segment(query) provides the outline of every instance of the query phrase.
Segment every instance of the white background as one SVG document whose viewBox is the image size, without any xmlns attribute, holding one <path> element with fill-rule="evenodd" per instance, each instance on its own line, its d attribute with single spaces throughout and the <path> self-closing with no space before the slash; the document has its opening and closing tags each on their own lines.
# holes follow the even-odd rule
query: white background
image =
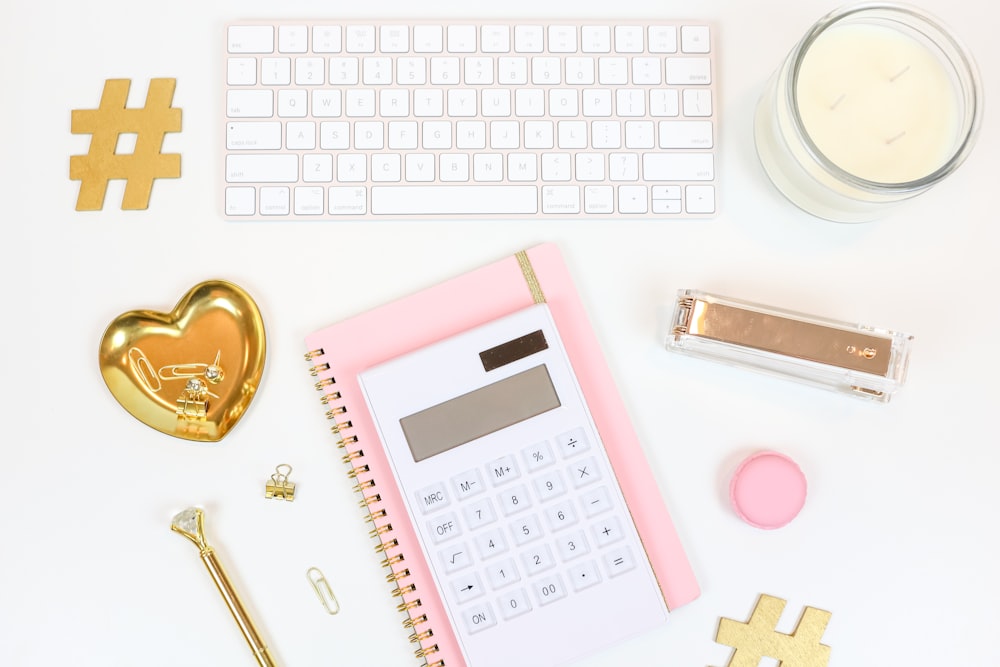
<svg viewBox="0 0 1000 667">
<path fill-rule="evenodd" d="M 235 223 L 221 218 L 223 37 L 226 21 L 260 17 L 405 17 L 418 11 L 413 3 L 141 2 L 114 1 L 4 4 L 0 12 L 0 81 L 3 321 L 1 491 L 5 499 L 0 565 L 0 629 L 5 665 L 254 665 L 192 545 L 168 529 L 173 512 L 194 504 L 206 508 L 208 533 L 279 659 L 285 665 L 413 665 L 412 652 L 306 372 L 303 337 L 315 329 L 543 241 L 561 245 L 702 586 L 704 594 L 661 629 L 586 661 L 587 665 L 724 666 L 732 651 L 713 642 L 720 616 L 746 620 L 761 592 L 789 599 L 782 629 L 791 631 L 804 604 L 833 612 L 824 640 L 833 648 L 832 666 L 1000 664 L 1000 575 L 996 512 L 1000 505 L 995 342 L 1000 234 L 995 215 L 998 107 L 988 104 L 978 147 L 950 180 L 874 224 L 842 225 L 813 219 L 782 199 L 756 161 L 751 132 L 752 110 L 765 81 L 808 27 L 836 4 L 824 1 L 578 2 L 435 3 L 427 17 L 697 18 L 715 21 L 719 63 L 721 216 L 704 222 L 617 221 Z M 268 358 L 260 392 L 236 429 L 218 444 L 191 444 L 144 427 L 115 402 L 101 379 L 96 356 L 101 335 L 114 316 L 137 307 L 168 311 L 190 286 L 216 276 L 241 284 L 258 301 L 268 330 Z M 829 317 L 895 328 L 916 335 L 908 384 L 890 405 L 878 405 L 665 352 L 659 342 L 662 313 L 679 288 L 697 288 Z M 97 107 L 105 78 L 133 78 L 132 103 L 141 104 L 150 77 L 177 77 L 174 105 L 183 109 L 183 133 L 168 136 L 163 151 L 182 153 L 182 178 L 156 181 L 149 211 L 120 211 L 121 184 L 111 185 L 103 212 L 75 212 L 78 183 L 68 179 L 69 156 L 86 152 L 90 137 L 70 134 L 70 110 Z M 809 479 L 809 498 L 801 515 L 785 529 L 766 533 L 743 524 L 728 506 L 726 490 L 732 470 L 745 455 L 769 447 L 795 457 Z M 988 98 L 995 89 L 1000 61 L 994 5 L 970 0 L 927 0 L 922 4 L 953 28 L 978 58 Z M 263 499 L 264 482 L 282 462 L 291 464 L 299 492 L 293 504 Z M 324 614 L 304 575 L 311 565 L 326 573 L 343 607 L 337 617 Z"/>
</svg>

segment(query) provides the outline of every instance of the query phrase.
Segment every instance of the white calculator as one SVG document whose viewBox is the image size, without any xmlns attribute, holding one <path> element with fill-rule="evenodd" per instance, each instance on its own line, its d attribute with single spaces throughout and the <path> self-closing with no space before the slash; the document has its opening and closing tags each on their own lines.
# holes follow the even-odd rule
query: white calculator
<svg viewBox="0 0 1000 667">
<path fill-rule="evenodd" d="M 541 303 L 372 368 L 358 378 L 454 631 L 469 667 L 566 664 L 665 622 L 668 612 L 606 452 L 547 306 Z"/>
</svg>

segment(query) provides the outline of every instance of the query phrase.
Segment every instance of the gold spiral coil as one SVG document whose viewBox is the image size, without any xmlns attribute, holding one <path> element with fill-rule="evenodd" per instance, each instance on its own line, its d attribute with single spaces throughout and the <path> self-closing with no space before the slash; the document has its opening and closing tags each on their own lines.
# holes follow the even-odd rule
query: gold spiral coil
<svg viewBox="0 0 1000 667">
<path fill-rule="evenodd" d="M 346 453 L 348 454 L 343 455 L 341 459 L 343 463 L 348 464 L 355 460 L 364 456 L 363 450 L 359 449 Z"/>
<path fill-rule="evenodd" d="M 371 496 L 366 496 L 359 502 L 359 506 L 362 508 L 368 507 L 382 501 L 380 494 L 375 494 Z M 370 486 L 374 486 L 373 482 Z"/>
<path fill-rule="evenodd" d="M 426 613 L 422 615 L 417 617 L 407 617 L 402 623 L 403 627 L 407 629 L 413 629 L 418 625 L 427 622 L 427 618 Z"/>
<path fill-rule="evenodd" d="M 331 385 L 336 384 L 335 378 L 331 377 L 329 378 L 325 378 L 314 383 L 314 387 L 317 391 L 321 391 L 324 388 Z"/>
<path fill-rule="evenodd" d="M 345 448 L 349 444 L 357 443 L 359 438 L 355 435 L 351 435 L 344 438 L 339 439 L 336 444 L 338 448 Z"/>
<path fill-rule="evenodd" d="M 422 605 L 422 601 L 418 598 L 407 602 L 403 602 L 396 606 L 399 612 L 404 612 Z"/>
<path fill-rule="evenodd" d="M 426 665 L 426 667 L 446 667 L 445 665 L 445 661 L 443 660 L 439 660 L 435 662 L 436 663 Z"/>
<path fill-rule="evenodd" d="M 334 425 L 330 427 L 331 432 L 335 434 L 339 434 L 342 429 L 352 428 L 352 423 L 349 419 L 348 421 L 335 423 Z"/>
<path fill-rule="evenodd" d="M 432 630 L 428 630 L 418 633 L 414 633 L 410 634 L 408 638 L 411 643 L 418 643 L 430 638 L 434 634 Z"/>
<path fill-rule="evenodd" d="M 430 655 L 439 651 L 439 646 L 436 644 L 429 647 L 423 647 L 414 652 L 417 658 L 424 658 Z"/>
<path fill-rule="evenodd" d="M 341 399 L 341 394 L 338 390 L 327 394 L 321 397 L 321 402 L 324 404 L 328 404 L 332 401 Z"/>
<path fill-rule="evenodd" d="M 369 537 L 374 538 L 392 531 L 393 529 L 391 523 L 389 523 L 379 526 L 369 531 Z"/>
<path fill-rule="evenodd" d="M 315 358 L 321 356 L 325 354 L 323 348 L 320 348 L 306 352 L 304 356 L 306 361 L 310 361 Z"/>
<path fill-rule="evenodd" d="M 375 547 L 375 553 L 384 553 L 391 549 L 399 546 L 398 540 L 394 539 L 392 541 L 386 542 L 381 543 Z"/>
<path fill-rule="evenodd" d="M 397 572 L 393 572 L 386 576 L 387 583 L 393 583 L 397 582 L 411 575 L 409 568 Z M 426 617 L 423 619 L 426 620 Z"/>
<path fill-rule="evenodd" d="M 326 419 L 334 419 L 336 415 L 345 414 L 347 411 L 346 407 L 342 406 L 338 406 L 326 412 Z"/>
<path fill-rule="evenodd" d="M 309 371 L 310 375 L 314 377 L 318 376 L 320 372 L 330 370 L 330 364 L 325 362 L 320 364 L 310 367 Z"/>
<path fill-rule="evenodd" d="M 402 554 L 397 554 L 382 560 L 380 564 L 383 567 L 389 567 L 405 560 Z"/>
<path fill-rule="evenodd" d="M 417 589 L 415 584 L 408 584 L 410 585 L 395 588 L 391 592 L 391 597 L 401 597 L 410 593 L 415 592 Z"/>
<path fill-rule="evenodd" d="M 384 508 L 375 512 L 370 512 L 368 516 L 363 520 L 367 523 L 372 523 L 377 520 L 381 518 L 385 518 L 387 516 L 387 512 Z"/>
<path fill-rule="evenodd" d="M 375 480 L 368 480 L 359 482 L 352 487 L 352 491 L 362 493 L 364 489 L 369 488 L 376 486 Z"/>
<path fill-rule="evenodd" d="M 347 476 L 352 479 L 356 478 L 360 475 L 371 471 L 368 463 L 360 466 L 353 468 L 348 471 Z"/>
</svg>

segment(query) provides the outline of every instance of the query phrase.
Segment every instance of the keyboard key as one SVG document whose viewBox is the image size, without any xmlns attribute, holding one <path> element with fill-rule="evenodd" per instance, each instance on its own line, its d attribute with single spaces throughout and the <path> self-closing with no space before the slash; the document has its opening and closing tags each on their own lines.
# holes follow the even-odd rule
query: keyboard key
<svg viewBox="0 0 1000 667">
<path fill-rule="evenodd" d="M 530 508 L 532 503 L 526 486 L 519 485 L 501 493 L 498 497 L 505 515 L 510 516 Z"/>
<path fill-rule="evenodd" d="M 600 466 L 594 457 L 588 457 L 588 458 L 577 461 L 567 469 L 567 473 L 571 480 L 574 488 L 580 488 L 601 480 Z"/>
<path fill-rule="evenodd" d="M 367 192 L 365 188 L 361 187 L 331 187 L 329 190 L 329 211 L 331 215 L 339 216 L 352 215 L 352 216 L 365 214 L 367 210 Z"/>
<path fill-rule="evenodd" d="M 555 462 L 551 447 L 548 441 L 544 440 L 525 448 L 522 452 L 522 456 L 525 462 L 526 469 L 530 472 L 534 472 Z"/>
<path fill-rule="evenodd" d="M 642 157 L 642 175 L 648 181 L 705 181 L 714 179 L 714 159 L 712 154 L 708 153 L 644 153 Z"/>
<path fill-rule="evenodd" d="M 307 53 L 307 37 L 308 31 L 306 25 L 284 25 L 279 27 L 278 34 L 278 51 L 282 53 Z"/>
<path fill-rule="evenodd" d="M 375 53 L 375 27 L 372 25 L 349 25 L 346 29 L 346 52 L 351 53 Z"/>
<path fill-rule="evenodd" d="M 483 498 L 463 507 L 463 511 L 468 527 L 473 530 L 489 524 L 496 520 L 496 514 L 492 502 L 489 498 Z"/>
<path fill-rule="evenodd" d="M 660 121 L 658 125 L 659 147 L 666 149 L 684 149 L 711 148 L 713 144 L 713 127 L 710 121 L 679 121 Z"/>
<path fill-rule="evenodd" d="M 590 449 L 590 443 L 585 431 L 581 428 L 577 428 L 557 436 L 555 440 L 557 448 L 564 458 L 574 456 Z"/>
<path fill-rule="evenodd" d="M 260 188 L 260 204 L 261 214 L 266 215 L 288 215 L 290 211 L 290 193 L 288 187 L 282 187 L 268 186 Z"/>
<path fill-rule="evenodd" d="M 583 494 L 580 501 L 586 517 L 591 518 L 612 509 L 611 501 L 609 493 L 606 486 L 601 486 L 592 489 Z"/>
<path fill-rule="evenodd" d="M 568 527 L 576 523 L 577 517 L 575 508 L 572 499 L 567 499 L 545 508 L 544 513 L 548 522 L 549 526 L 554 532 Z"/>
<path fill-rule="evenodd" d="M 682 51 L 686 53 L 708 53 L 710 50 L 710 34 L 708 26 L 689 26 L 681 26 L 681 41 Z"/>
<path fill-rule="evenodd" d="M 288 85 L 291 81 L 291 58 L 265 58 L 261 60 L 261 83 L 265 85 Z"/>
<path fill-rule="evenodd" d="M 255 85 L 257 80 L 256 73 L 257 61 L 253 58 L 229 58 L 227 62 L 227 83 L 230 85 Z"/>
<path fill-rule="evenodd" d="M 491 528 L 475 536 L 474 541 L 480 558 L 487 559 L 506 552 L 508 548 L 507 542 L 503 532 L 499 527 Z"/>
<path fill-rule="evenodd" d="M 524 552 L 521 557 L 525 570 L 529 576 L 532 576 L 556 566 L 556 562 L 552 555 L 551 548 L 547 545 L 543 544 L 533 549 L 530 549 Z"/>
<path fill-rule="evenodd" d="M 603 559 L 605 567 L 612 578 L 629 571 L 635 567 L 635 562 L 629 547 L 625 546 L 605 553 Z"/>
<path fill-rule="evenodd" d="M 665 71 L 665 77 L 667 85 L 707 85 L 711 83 L 711 62 L 709 58 L 687 57 L 667 57 Z"/>
<path fill-rule="evenodd" d="M 227 94 L 227 115 L 232 118 L 268 118 L 274 115 L 273 101 L 274 93 L 269 90 L 229 90 Z"/>
<path fill-rule="evenodd" d="M 274 26 L 229 26 L 228 31 L 228 52 L 233 53 L 272 53 L 274 49 Z"/>
<path fill-rule="evenodd" d="M 317 53 L 337 53 L 341 51 L 342 45 L 342 28 L 338 25 L 318 25 L 313 27 L 313 51 Z"/>
<path fill-rule="evenodd" d="M 710 185 L 690 185 L 685 187 L 685 194 L 687 205 L 687 211 L 691 213 L 702 214 L 700 213 L 709 214 L 715 212 L 715 187 Z"/>
<path fill-rule="evenodd" d="M 293 154 L 257 155 L 253 154 L 232 154 L 226 157 L 226 181 L 232 183 L 249 183 L 253 182 L 274 183 L 292 183 L 298 180 L 298 157 Z"/>
<path fill-rule="evenodd" d="M 563 561 L 569 561 L 589 553 L 590 549 L 587 539 L 584 533 L 578 530 L 557 539 L 556 543 L 561 557 Z"/>
<path fill-rule="evenodd" d="M 384 187 L 376 186 L 372 188 L 372 212 L 377 215 L 438 215 L 459 214 L 463 215 L 480 214 L 519 214 L 536 213 L 538 209 L 538 191 L 536 186 L 485 186 L 461 185 L 457 186 L 412 186 Z"/>
<path fill-rule="evenodd" d="M 322 215 L 325 211 L 325 190 L 321 187 L 310 187 L 300 186 L 294 188 L 294 212 L 298 215 Z M 263 206 L 263 192 L 262 194 L 262 208 Z"/>
<path fill-rule="evenodd" d="M 281 122 L 229 122 L 227 126 L 226 140 L 229 150 L 266 150 L 279 149 L 282 144 Z"/>
<path fill-rule="evenodd" d="M 256 211 L 256 189 L 252 187 L 226 187 L 226 211 L 227 215 L 253 215 Z"/>
</svg>

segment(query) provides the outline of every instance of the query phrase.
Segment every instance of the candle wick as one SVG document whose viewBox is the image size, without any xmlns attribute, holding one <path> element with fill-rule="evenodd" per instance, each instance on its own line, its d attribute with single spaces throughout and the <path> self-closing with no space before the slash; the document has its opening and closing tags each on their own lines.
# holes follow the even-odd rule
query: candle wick
<svg viewBox="0 0 1000 667">
<path fill-rule="evenodd" d="M 846 93 L 842 93 L 830 107 L 830 110 L 835 110 L 838 105 L 846 98 Z"/>
<path fill-rule="evenodd" d="M 893 143 L 899 139 L 906 135 L 906 131 L 903 131 L 893 137 L 886 140 L 886 144 L 888 145 Z"/>
<path fill-rule="evenodd" d="M 891 77 L 890 78 L 890 82 L 893 82 L 908 71 L 911 67 L 908 65 L 905 67 L 899 72 L 895 75 Z"/>
</svg>

